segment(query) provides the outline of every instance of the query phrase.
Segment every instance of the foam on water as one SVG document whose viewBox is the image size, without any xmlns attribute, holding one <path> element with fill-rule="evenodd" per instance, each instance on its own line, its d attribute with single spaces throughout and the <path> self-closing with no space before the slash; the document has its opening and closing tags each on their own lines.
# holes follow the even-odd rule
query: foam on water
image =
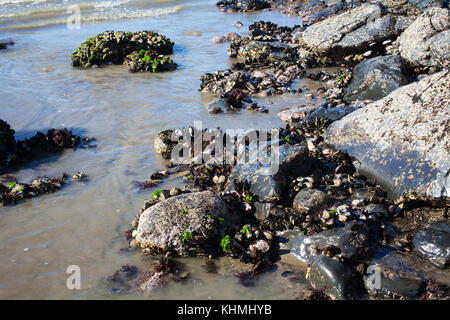
<svg viewBox="0 0 450 320">
<path fill-rule="evenodd" d="M 68 18 L 74 11 L 68 12 L 68 8 L 74 5 L 78 5 L 81 13 L 81 23 L 88 23 L 111 20 L 120 20 L 162 16 L 176 13 L 184 7 L 180 4 L 174 5 L 179 0 L 133 0 L 87 1 L 49 0 L 0 0 L 0 30 L 14 30 L 39 28 L 51 25 L 65 24 Z"/>
</svg>

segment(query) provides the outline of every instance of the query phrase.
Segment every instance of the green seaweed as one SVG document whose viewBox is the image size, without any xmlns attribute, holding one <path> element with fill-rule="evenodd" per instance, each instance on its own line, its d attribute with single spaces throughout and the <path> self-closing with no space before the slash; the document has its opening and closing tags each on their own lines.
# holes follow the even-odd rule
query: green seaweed
<svg viewBox="0 0 450 320">
<path fill-rule="evenodd" d="M 188 232 L 186 230 L 181 238 L 181 243 L 184 244 L 185 242 L 193 239 L 193 235 L 192 232 Z"/>
<path fill-rule="evenodd" d="M 244 225 L 240 231 L 240 233 L 244 235 L 244 236 L 248 236 L 250 234 L 250 230 L 248 225 Z"/>
<path fill-rule="evenodd" d="M 152 193 L 151 198 L 153 200 L 155 196 L 160 196 L 162 192 L 163 191 L 159 189 L 157 190 L 156 190 Z"/>
<path fill-rule="evenodd" d="M 231 237 L 228 235 L 225 236 L 225 237 L 221 239 L 220 246 L 221 247 L 223 252 L 225 253 L 230 251 L 230 247 Z"/>
</svg>

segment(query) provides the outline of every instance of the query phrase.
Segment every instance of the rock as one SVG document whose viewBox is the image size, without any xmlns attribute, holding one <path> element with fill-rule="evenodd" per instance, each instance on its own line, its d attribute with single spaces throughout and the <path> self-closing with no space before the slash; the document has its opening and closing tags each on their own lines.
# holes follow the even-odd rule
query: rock
<svg viewBox="0 0 450 320">
<path fill-rule="evenodd" d="M 267 8 L 271 7 L 270 6 L 270 4 L 263 0 L 222 0 L 216 3 L 216 5 L 221 8 L 221 10 L 228 12 L 244 12 L 255 11 Z"/>
<path fill-rule="evenodd" d="M 212 42 L 217 43 L 223 43 L 230 42 L 234 40 L 240 39 L 240 35 L 234 32 L 229 32 L 221 36 L 216 36 L 211 39 Z"/>
<path fill-rule="evenodd" d="M 299 214 L 306 213 L 316 211 L 320 209 L 324 205 L 326 201 L 326 195 L 323 191 L 315 189 L 301 189 L 297 194 L 294 199 L 293 203 L 293 207 Z"/>
<path fill-rule="evenodd" d="M 13 160 L 16 156 L 15 154 L 16 150 L 16 141 L 14 136 L 15 132 L 6 121 L 0 120 L 0 168 L 2 168 L 10 165 Z"/>
<path fill-rule="evenodd" d="M 448 221 L 431 224 L 428 228 L 420 230 L 413 239 L 413 243 L 416 249 L 435 266 L 439 268 L 447 268 L 450 261 L 450 225 Z"/>
<path fill-rule="evenodd" d="M 450 98 L 450 72 L 447 70 L 428 76 L 417 82 L 402 87 L 392 92 L 384 98 L 362 108 L 331 124 L 325 134 L 325 142 L 338 149 L 345 149 L 350 155 L 358 160 L 360 164 L 359 170 L 370 177 L 374 178 L 385 187 L 391 197 L 397 197 L 407 191 L 411 190 L 434 197 L 446 196 L 450 195 L 450 181 L 448 177 L 450 141 L 448 123 L 450 109 L 448 102 Z"/>
<path fill-rule="evenodd" d="M 328 55 L 337 60 L 351 53 L 362 53 L 366 51 L 370 43 L 380 43 L 396 36 L 397 32 L 395 28 L 395 19 L 389 14 L 386 15 L 379 4 L 371 4 L 365 3 L 360 6 L 336 16 L 331 17 L 310 26 L 303 32 L 302 37 L 304 42 L 308 48 L 320 56 Z"/>
<path fill-rule="evenodd" d="M 410 3 L 422 11 L 426 11 L 427 9 L 436 7 L 437 8 L 441 8 L 442 6 L 443 1 L 441 0 L 408 0 L 409 4 Z M 443 0 L 445 1 L 447 0 Z"/>
<path fill-rule="evenodd" d="M 229 217 L 227 208 L 224 202 L 211 191 L 204 191 L 178 195 L 180 196 L 171 197 L 152 206 L 143 212 L 140 217 L 137 231 L 136 242 L 143 248 L 149 247 L 151 248 L 155 247 L 159 248 L 181 250 L 181 238 L 185 232 L 197 232 L 201 229 L 203 220 L 205 216 L 210 215 L 223 218 L 227 221 Z"/>
<path fill-rule="evenodd" d="M 224 113 L 228 113 L 233 111 L 225 101 L 224 99 L 220 99 L 210 103 L 207 107 L 208 114 L 209 113 L 213 114 Z"/>
<path fill-rule="evenodd" d="M 404 67 L 400 56 L 396 55 L 389 55 L 372 58 L 359 63 L 353 70 L 353 76 L 344 96 L 344 100 L 348 102 L 358 100 L 364 100 L 369 99 L 375 101 L 384 97 L 394 90 L 408 83 L 407 79 L 403 72 Z"/>
<path fill-rule="evenodd" d="M 312 106 L 299 106 L 285 110 L 279 112 L 277 115 L 282 121 L 287 122 L 295 120 L 301 120 L 307 117 L 307 115 L 316 110 L 319 106 L 314 105 Z"/>
<path fill-rule="evenodd" d="M 131 54 L 127 55 L 124 59 L 124 64 L 128 67 L 130 72 L 156 72 L 171 71 L 176 69 L 177 65 L 169 58 L 152 50 L 139 50 L 141 51 L 136 51 Z"/>
<path fill-rule="evenodd" d="M 305 173 L 309 169 L 308 152 L 304 146 L 293 146 L 284 144 L 279 147 L 279 162 L 271 161 L 270 164 L 264 164 L 258 161 L 241 165 L 238 165 L 234 167 L 229 177 L 226 190 L 229 191 L 233 190 L 235 182 L 242 182 L 247 181 L 250 185 L 250 192 L 258 197 L 259 201 L 264 203 L 269 202 L 278 202 L 283 198 L 283 194 L 282 190 L 286 184 L 288 176 L 299 176 Z"/>
<path fill-rule="evenodd" d="M 169 70 L 173 70 L 176 66 L 169 58 L 162 56 L 168 54 L 172 54 L 174 43 L 164 36 L 152 31 L 130 32 L 122 32 L 106 31 L 85 41 L 71 56 L 73 67 L 98 67 L 109 63 L 118 64 L 123 64 L 126 57 L 125 63 L 130 67 L 130 71 L 150 71 L 155 72 Z"/>
<path fill-rule="evenodd" d="M 362 262 L 369 258 L 373 257 L 375 241 L 378 235 L 366 223 L 362 222 L 350 221 L 341 226 L 334 227 L 333 229 L 325 230 L 310 236 L 305 236 L 299 231 L 291 232 L 287 234 L 288 242 L 286 248 L 299 259 L 310 264 L 314 262 L 318 256 L 317 250 L 332 245 L 337 247 L 341 250 L 336 256 L 355 262 Z"/>
<path fill-rule="evenodd" d="M 8 45 L 14 45 L 14 42 L 12 41 L 8 41 L 6 42 L 0 42 L 0 50 L 5 49 L 6 49 Z"/>
<path fill-rule="evenodd" d="M 400 54 L 407 62 L 416 67 L 424 69 L 428 68 L 432 71 L 447 67 L 450 59 L 450 49 L 449 10 L 445 8 L 433 8 L 428 10 L 417 18 L 399 37 L 399 50 Z"/>
<path fill-rule="evenodd" d="M 362 107 L 367 103 L 364 102 L 358 102 L 348 106 L 343 106 L 332 108 L 326 108 L 322 107 L 313 112 L 303 120 L 308 121 L 312 119 L 317 119 L 324 118 L 331 121 L 336 121 L 340 119 L 358 109 Z"/>
<path fill-rule="evenodd" d="M 310 281 L 316 289 L 321 289 L 325 288 L 325 292 L 337 299 L 343 300 L 352 299 L 356 299 L 360 296 L 362 281 L 359 275 L 354 270 L 338 261 L 323 255 L 320 255 L 314 263 L 312 264 L 310 272 Z"/>
<path fill-rule="evenodd" d="M 374 258 L 368 267 L 366 275 L 364 277 L 364 283 L 367 290 L 371 295 L 386 297 L 406 297 L 411 298 L 418 295 L 423 279 L 422 275 L 421 275 L 402 259 L 400 255 L 394 251 L 386 252 L 384 251 Z"/>
<path fill-rule="evenodd" d="M 256 202 L 254 203 L 255 209 L 255 216 L 259 221 L 263 221 L 267 219 L 269 215 L 273 207 L 274 209 L 274 204 L 270 203 L 266 203 Z"/>
</svg>

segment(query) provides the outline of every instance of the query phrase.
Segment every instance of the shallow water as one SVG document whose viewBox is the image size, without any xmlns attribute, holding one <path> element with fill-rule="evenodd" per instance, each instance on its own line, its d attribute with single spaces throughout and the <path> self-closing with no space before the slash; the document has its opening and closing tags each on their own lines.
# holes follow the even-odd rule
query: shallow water
<svg viewBox="0 0 450 320">
<path fill-rule="evenodd" d="M 193 125 L 194 120 L 201 120 L 204 127 L 241 128 L 277 127 L 282 124 L 275 114 L 283 107 L 299 105 L 308 100 L 299 94 L 263 100 L 270 112 L 263 114 L 244 110 L 231 115 L 209 115 L 204 105 L 212 99 L 198 92 L 201 74 L 230 67 L 226 44 L 214 44 L 210 38 L 231 31 L 244 33 L 253 21 L 270 20 L 281 25 L 299 24 L 299 19 L 272 12 L 262 12 L 254 14 L 224 14 L 217 9 L 214 1 L 134 1 L 140 5 L 126 7 L 121 11 L 126 13 L 182 6 L 174 13 L 137 17 L 130 14 L 131 19 L 100 20 L 95 23 L 83 23 L 80 29 L 68 29 L 64 23 L 40 27 L 41 17 L 0 19 L 0 39 L 12 39 L 16 44 L 0 52 L 0 119 L 6 120 L 16 131 L 16 138 L 21 139 L 48 128 L 67 126 L 77 134 L 97 138 L 97 148 L 72 150 L 35 161 L 15 172 L 19 179 L 27 181 L 38 175 L 58 175 L 63 172 L 74 173 L 79 169 L 89 174 L 90 182 L 70 184 L 57 193 L 26 201 L 16 206 L 0 207 L 0 298 L 140 298 L 136 292 L 113 293 L 106 279 L 124 264 L 137 265 L 142 271 L 150 266 L 139 252 L 124 252 L 119 249 L 128 246 L 123 232 L 130 228 L 130 222 L 153 190 L 138 191 L 132 182 L 146 180 L 154 171 L 163 167 L 164 163 L 153 151 L 153 139 L 158 132 L 164 129 Z M 86 39 L 106 30 L 153 30 L 163 33 L 176 43 L 172 58 L 180 66 L 175 72 L 156 74 L 130 74 L 124 66 L 110 66 L 94 70 L 78 70 L 71 67 L 70 54 Z M 232 275 L 211 275 L 201 270 L 202 259 L 185 259 L 186 269 L 192 269 L 192 277 L 183 285 L 176 284 L 156 293 L 152 298 L 221 298 L 228 299 L 293 298 L 298 287 L 290 289 L 277 272 L 262 275 L 255 288 L 243 288 Z M 62 1 L 36 1 L 0 0 L 0 17 L 12 12 L 69 4 Z M 66 267 L 77 264 L 81 269 L 82 289 L 73 291 L 66 288 Z M 245 26 L 237 30 L 232 24 L 240 20 Z M 86 17 L 101 13 L 94 9 L 86 12 Z M 28 27 L 10 28 L 28 22 Z M 166 187 L 175 181 L 157 187 Z"/>
</svg>

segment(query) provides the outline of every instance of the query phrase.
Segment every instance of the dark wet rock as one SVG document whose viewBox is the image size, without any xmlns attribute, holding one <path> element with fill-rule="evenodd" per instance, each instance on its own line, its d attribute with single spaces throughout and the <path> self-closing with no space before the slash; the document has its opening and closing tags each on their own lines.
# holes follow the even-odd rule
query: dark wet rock
<svg viewBox="0 0 450 320">
<path fill-rule="evenodd" d="M 176 69 L 177 65 L 169 58 L 163 55 L 159 54 L 154 51 L 150 50 L 140 50 L 128 55 L 124 59 L 124 64 L 128 67 L 131 72 L 156 72 L 171 71 Z"/>
<path fill-rule="evenodd" d="M 38 132 L 33 136 L 24 140 L 19 141 L 15 141 L 14 136 L 15 131 L 4 121 L 0 119 L 0 170 L 11 166 L 23 164 L 41 156 L 51 153 L 58 153 L 67 148 L 75 148 L 82 143 L 82 138 L 73 134 L 72 132 L 65 128 L 63 129 L 49 129 L 46 134 Z M 85 138 L 85 141 L 90 140 Z"/>
<path fill-rule="evenodd" d="M 219 230 L 215 229 L 207 230 L 205 223 L 207 216 L 224 218 L 228 218 L 228 210 L 224 202 L 210 191 L 192 193 L 171 197 L 150 207 L 140 215 L 136 239 L 139 245 L 143 248 L 160 248 L 165 251 L 171 249 L 182 251 L 183 247 L 183 237 L 187 231 L 189 238 L 197 234 L 202 235 L 202 232 L 206 232 L 210 238 L 215 238 Z"/>
<path fill-rule="evenodd" d="M 337 299 L 345 300 L 350 299 L 356 299 L 360 297 L 362 281 L 359 275 L 351 268 L 338 261 L 321 254 L 311 266 L 310 275 L 310 281 L 316 289 L 324 289 L 326 293 Z"/>
<path fill-rule="evenodd" d="M 293 208 L 300 214 L 304 213 L 313 212 L 319 210 L 326 202 L 326 195 L 323 191 L 315 189 L 301 189 L 297 194 L 294 199 L 293 204 Z"/>
<path fill-rule="evenodd" d="M 73 67 L 90 67 L 101 66 L 109 63 L 116 64 L 122 64 L 127 56 L 126 62 L 131 71 L 157 71 L 172 70 L 175 65 L 169 62 L 170 58 L 158 57 L 161 55 L 172 54 L 174 43 L 164 36 L 152 31 L 130 32 L 122 32 L 107 31 L 96 36 L 90 38 L 85 42 L 71 55 L 72 63 Z M 151 66 L 147 69 L 149 62 Z"/>
<path fill-rule="evenodd" d="M 432 8 L 421 15 L 401 34 L 398 40 L 399 44 L 399 51 L 401 56 L 410 64 L 420 69 L 428 69 L 435 71 L 447 67 L 450 59 L 450 48 L 449 11 L 445 8 Z"/>
<path fill-rule="evenodd" d="M 14 42 L 12 41 L 7 41 L 5 42 L 0 42 L 0 50 L 2 49 L 6 49 L 8 45 L 14 45 Z"/>
<path fill-rule="evenodd" d="M 408 81 L 404 73 L 404 67 L 401 57 L 397 55 L 387 55 L 366 60 L 358 64 L 353 70 L 353 76 L 344 96 L 344 100 L 349 102 L 357 100 L 367 100 L 367 99 L 375 101 L 384 97 L 394 90 L 408 83 Z"/>
<path fill-rule="evenodd" d="M 271 7 L 270 6 L 270 4 L 263 0 L 222 0 L 218 2 L 217 1 L 217 5 L 222 11 L 229 12 L 244 12 L 255 11 L 267 8 Z"/>
<path fill-rule="evenodd" d="M 389 39 L 393 38 L 397 35 L 397 31 L 395 27 L 395 18 L 385 12 L 379 4 L 368 4 L 366 3 L 356 8 L 338 15 L 326 19 L 310 26 L 302 33 L 302 39 L 307 48 L 320 57 L 328 56 L 335 61 L 342 61 L 345 56 L 352 53 L 364 53 L 371 43 L 377 44 Z"/>
<path fill-rule="evenodd" d="M 364 277 L 364 281 L 366 289 L 371 295 L 385 297 L 405 297 L 410 298 L 415 297 L 418 295 L 422 285 L 423 277 L 406 262 L 402 258 L 397 252 L 393 251 L 387 252 L 383 251 L 369 264 L 366 275 Z"/>
<path fill-rule="evenodd" d="M 351 221 L 342 226 L 337 226 L 332 229 L 323 231 L 310 236 L 304 236 L 302 232 L 294 231 L 287 232 L 285 236 L 288 240 L 286 248 L 290 250 L 292 254 L 301 260 L 310 264 L 315 261 L 324 248 L 331 246 L 339 248 L 334 255 L 347 261 L 358 262 L 362 262 L 373 256 L 378 235 L 377 229 L 364 222 Z"/>
<path fill-rule="evenodd" d="M 293 175 L 300 175 L 306 172 L 309 165 L 307 151 L 306 147 L 298 146 L 292 146 L 286 144 L 279 146 L 279 163 L 273 162 L 269 164 L 257 161 L 254 163 L 248 163 L 243 165 L 239 165 L 233 168 L 227 186 L 228 191 L 234 188 L 235 183 L 241 183 L 246 182 L 250 184 L 250 192 L 258 197 L 260 202 L 278 202 L 283 198 L 282 191 L 287 182 L 286 177 Z"/>
<path fill-rule="evenodd" d="M 392 92 L 388 96 L 354 112 L 340 120 L 331 124 L 326 133 L 325 140 L 334 147 L 340 149 L 345 149 L 360 162 L 360 171 L 374 178 L 390 192 L 391 196 L 396 197 L 409 190 L 435 197 L 448 196 L 450 189 L 448 176 L 449 161 L 448 114 L 449 110 L 444 102 L 449 100 L 449 91 L 450 75 L 448 71 L 443 71 L 424 78 L 419 81 L 402 87 Z"/>
<path fill-rule="evenodd" d="M 430 225 L 428 228 L 420 230 L 413 239 L 413 243 L 416 249 L 435 266 L 439 268 L 444 268 L 448 267 L 450 260 L 450 225 L 448 221 L 442 222 Z"/>
</svg>

